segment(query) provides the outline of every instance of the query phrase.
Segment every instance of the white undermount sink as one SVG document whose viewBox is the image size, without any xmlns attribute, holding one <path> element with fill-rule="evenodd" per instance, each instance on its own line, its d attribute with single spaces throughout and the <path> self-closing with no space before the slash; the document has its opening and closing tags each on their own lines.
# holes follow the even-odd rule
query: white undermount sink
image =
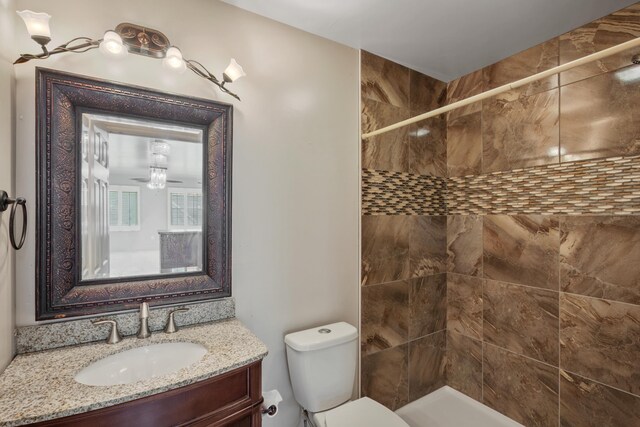
<svg viewBox="0 0 640 427">
<path fill-rule="evenodd" d="M 127 384 L 172 373 L 195 363 L 202 359 L 207 352 L 206 348 L 199 344 L 184 342 L 154 344 L 135 348 L 108 356 L 93 363 L 81 370 L 74 378 L 78 382 L 86 385 L 97 386 L 108 386 L 120 384 Z"/>
</svg>

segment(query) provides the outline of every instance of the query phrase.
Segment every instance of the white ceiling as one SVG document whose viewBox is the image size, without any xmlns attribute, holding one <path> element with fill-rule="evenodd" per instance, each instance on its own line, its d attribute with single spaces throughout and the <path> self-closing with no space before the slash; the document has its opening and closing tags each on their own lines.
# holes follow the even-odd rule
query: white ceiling
<svg viewBox="0 0 640 427">
<path fill-rule="evenodd" d="M 387 58 L 444 81 L 448 81 L 490 64 L 636 2 L 636 0 L 222 0 L 228 3 L 272 19 L 355 48 L 360 48 Z"/>
<path fill-rule="evenodd" d="M 121 185 L 140 185 L 139 179 L 148 179 L 149 175 L 150 158 L 149 151 L 150 142 L 157 139 L 121 134 L 109 134 L 109 161 L 110 183 Z M 202 157 L 202 144 L 177 140 L 162 139 L 170 145 L 167 168 L 167 179 L 173 181 L 180 181 L 169 184 L 175 187 L 200 187 L 202 180 L 202 168 L 203 164 Z"/>
<path fill-rule="evenodd" d="M 151 164 L 150 151 L 150 142 L 157 140 L 161 140 L 169 144 L 169 149 L 167 169 L 167 179 L 181 182 L 171 184 L 177 187 L 201 187 L 203 160 L 202 129 L 168 123 L 164 123 L 98 114 L 83 114 L 85 130 L 91 123 L 103 133 L 106 132 L 108 140 L 110 183 L 121 185 L 140 185 L 138 179 L 146 179 L 149 175 L 149 168 Z"/>
</svg>

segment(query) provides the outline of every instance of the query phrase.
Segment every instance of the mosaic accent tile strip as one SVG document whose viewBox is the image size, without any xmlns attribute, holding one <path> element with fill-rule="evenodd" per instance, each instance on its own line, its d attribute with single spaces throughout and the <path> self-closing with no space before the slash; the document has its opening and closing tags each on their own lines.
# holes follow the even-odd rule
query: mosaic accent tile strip
<svg viewBox="0 0 640 427">
<path fill-rule="evenodd" d="M 489 214 L 557 214 L 578 215 L 582 214 L 625 215 L 640 214 L 640 155 L 565 163 L 460 177 L 443 178 L 405 173 L 363 169 L 362 176 L 362 210 L 364 215 L 446 215 Z"/>
<path fill-rule="evenodd" d="M 447 183 L 446 206 L 449 214 L 608 214 L 623 215 L 640 214 L 640 156 L 628 156 L 534 167 L 480 175 L 449 178 Z"/>
<path fill-rule="evenodd" d="M 446 179 L 437 177 L 424 175 L 368 169 L 362 169 L 362 215 L 446 215 L 447 211 L 445 198 L 446 190 Z"/>
</svg>

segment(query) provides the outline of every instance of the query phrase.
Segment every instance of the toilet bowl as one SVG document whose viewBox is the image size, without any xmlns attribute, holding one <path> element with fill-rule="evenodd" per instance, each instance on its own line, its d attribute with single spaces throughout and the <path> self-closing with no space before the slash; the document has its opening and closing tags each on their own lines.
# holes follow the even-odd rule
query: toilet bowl
<svg viewBox="0 0 640 427">
<path fill-rule="evenodd" d="M 317 427 L 409 427 L 399 416 L 379 403 L 367 397 L 350 401 L 356 374 L 357 360 L 357 329 L 346 322 L 338 322 L 285 335 L 288 367 L 295 399 L 310 415 L 312 423 Z"/>
<path fill-rule="evenodd" d="M 393 412 L 379 403 L 367 397 L 363 397 L 354 401 L 351 401 L 335 408 L 324 412 L 313 414 L 312 421 L 316 427 L 402 427 L 409 427 L 409 425 Z"/>
</svg>

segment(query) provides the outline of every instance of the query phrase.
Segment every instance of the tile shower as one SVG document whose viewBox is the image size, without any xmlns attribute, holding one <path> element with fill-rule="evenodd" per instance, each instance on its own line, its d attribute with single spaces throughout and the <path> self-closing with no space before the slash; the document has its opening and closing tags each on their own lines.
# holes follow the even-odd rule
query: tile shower
<svg viewBox="0 0 640 427">
<path fill-rule="evenodd" d="M 362 141 L 362 392 L 394 410 L 446 384 L 527 426 L 640 426 L 640 78 L 634 82 L 622 78 L 634 52 L 626 52 L 595 64 L 590 64 L 427 121 Z M 362 127 L 363 133 L 536 73 L 640 35 L 640 7 L 639 3 L 446 84 L 362 51 Z"/>
</svg>

